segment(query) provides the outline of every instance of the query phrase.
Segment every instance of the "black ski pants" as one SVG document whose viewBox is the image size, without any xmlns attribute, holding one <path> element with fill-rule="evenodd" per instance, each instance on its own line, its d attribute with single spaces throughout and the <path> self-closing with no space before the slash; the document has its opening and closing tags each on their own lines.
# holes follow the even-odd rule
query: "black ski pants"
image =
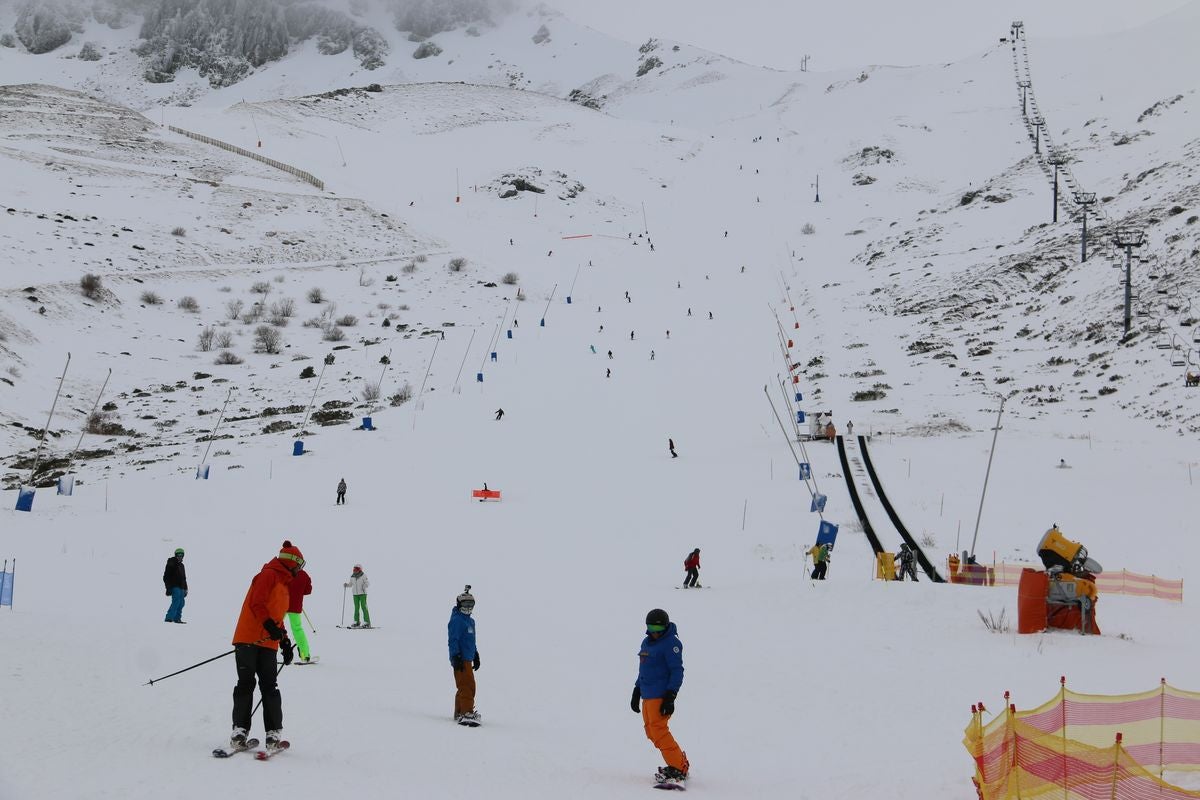
<svg viewBox="0 0 1200 800">
<path fill-rule="evenodd" d="M 238 681 L 233 691 L 233 709 L 232 720 L 233 726 L 251 730 L 253 700 L 256 678 L 262 697 L 264 725 L 266 731 L 282 730 L 283 719 L 281 694 L 277 685 L 276 650 L 251 644 L 236 644 L 235 657 Z"/>
<path fill-rule="evenodd" d="M 687 574 L 684 583 L 684 587 L 694 587 L 698 580 L 698 568 L 693 568 L 687 569 Z"/>
<path fill-rule="evenodd" d="M 814 580 L 824 580 L 826 575 L 827 567 L 827 562 L 820 562 L 815 565 L 810 577 Z"/>
<path fill-rule="evenodd" d="M 345 504 L 345 497 L 346 491 L 338 491 L 337 493 L 336 504 Z"/>
<path fill-rule="evenodd" d="M 903 581 L 906 576 L 911 578 L 914 582 L 918 581 L 915 565 L 912 561 L 908 562 L 902 562 L 900 571 L 899 580 Z"/>
</svg>

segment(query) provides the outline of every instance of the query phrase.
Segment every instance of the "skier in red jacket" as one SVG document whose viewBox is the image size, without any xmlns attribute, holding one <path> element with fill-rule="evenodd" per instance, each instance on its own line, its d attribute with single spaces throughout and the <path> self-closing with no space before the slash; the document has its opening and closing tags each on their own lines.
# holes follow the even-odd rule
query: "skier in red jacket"
<svg viewBox="0 0 1200 800">
<path fill-rule="evenodd" d="M 687 572 L 683 586 L 683 588 L 702 588 L 698 581 L 698 574 L 700 566 L 700 549 L 696 548 L 687 558 L 684 563 L 684 568 Z"/>
<path fill-rule="evenodd" d="M 301 568 L 295 574 L 288 586 L 289 594 L 289 603 L 287 617 L 287 621 L 293 635 L 293 639 L 300 656 L 300 662 L 305 664 L 310 663 L 310 649 L 303 623 L 303 607 L 304 597 L 312 593 L 312 584 L 311 579 L 307 572 Z M 284 541 L 284 548 L 292 546 L 290 541 Z"/>
</svg>

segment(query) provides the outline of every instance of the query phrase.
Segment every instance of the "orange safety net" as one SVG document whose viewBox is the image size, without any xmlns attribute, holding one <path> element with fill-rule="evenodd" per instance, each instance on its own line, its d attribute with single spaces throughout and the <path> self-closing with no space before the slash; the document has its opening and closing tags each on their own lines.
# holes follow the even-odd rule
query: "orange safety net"
<svg viewBox="0 0 1200 800">
<path fill-rule="evenodd" d="M 1132 800 L 1200 798 L 1200 790 L 1185 790 L 1165 780 L 1173 772 L 1200 771 L 1200 694 L 1172 688 L 1164 680 L 1158 689 L 1137 694 L 1112 696 L 1079 694 L 1066 689 L 1064 681 L 1058 696 L 1040 707 L 1020 712 L 1012 705 L 985 725 L 983 705 L 974 706 L 963 742 L 977 764 L 973 781 L 981 800 L 1034 800 L 1043 796 L 1068 800 Z"/>
<path fill-rule="evenodd" d="M 1111 594 L 1152 597 L 1177 602 L 1183 602 L 1183 581 L 1167 579 L 1151 575 L 1143 575 L 1124 570 L 1101 573 L 1095 577 L 1096 587 L 1101 594 Z M 948 572 L 951 582 L 973 585 L 1002 586 L 1018 586 L 1021 571 L 1031 565 L 999 563 L 992 565 L 970 565 L 960 570 L 958 557 L 951 555 L 948 559 Z"/>
</svg>

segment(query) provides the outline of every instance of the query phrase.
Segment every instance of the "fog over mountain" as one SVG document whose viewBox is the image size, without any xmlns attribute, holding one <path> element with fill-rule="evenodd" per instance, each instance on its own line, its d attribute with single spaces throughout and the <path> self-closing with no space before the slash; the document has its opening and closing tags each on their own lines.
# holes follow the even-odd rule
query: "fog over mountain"
<svg viewBox="0 0 1200 800">
<path fill-rule="evenodd" d="M 145 80 L 156 83 L 171 82 L 180 68 L 193 67 L 215 87 L 232 85 L 245 77 L 254 68 L 283 57 L 295 45 L 315 38 L 320 52 L 332 56 L 350 49 L 363 68 L 373 70 L 385 64 L 391 48 L 376 26 L 386 19 L 416 42 L 438 33 L 469 25 L 489 24 L 510 7 L 501 0 L 358 0 L 315 2 L 311 0 L 24 0 L 18 4 L 13 31 L 0 34 L 0 46 L 21 47 L 34 54 L 49 53 L 63 47 L 83 33 L 87 22 L 95 21 L 118 30 L 141 20 L 139 54 L 145 59 Z"/>
</svg>

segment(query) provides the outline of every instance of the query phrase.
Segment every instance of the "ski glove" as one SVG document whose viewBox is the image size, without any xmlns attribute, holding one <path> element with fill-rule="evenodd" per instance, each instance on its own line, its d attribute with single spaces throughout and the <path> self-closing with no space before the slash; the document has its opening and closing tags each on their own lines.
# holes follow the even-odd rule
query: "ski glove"
<svg viewBox="0 0 1200 800">
<path fill-rule="evenodd" d="M 630 705 L 631 709 L 634 713 L 641 713 L 640 704 L 641 694 L 639 686 L 636 683 L 632 693 Z"/>
<path fill-rule="evenodd" d="M 477 651 L 473 660 L 473 668 L 476 672 L 480 669 L 481 663 L 480 655 L 478 651 Z"/>
<path fill-rule="evenodd" d="M 280 645 L 283 656 L 283 661 L 284 665 L 288 665 L 292 664 L 294 656 L 294 647 L 291 641 L 286 636 L 281 640 Z"/>
<path fill-rule="evenodd" d="M 268 633 L 269 637 L 273 640 L 278 641 L 285 638 L 285 634 L 282 628 L 272 619 L 269 618 L 263 622 L 263 627 Z"/>
<path fill-rule="evenodd" d="M 461 655 L 456 655 L 451 658 L 452 667 L 456 671 L 462 671 L 464 662 Z"/>
<path fill-rule="evenodd" d="M 675 711 L 675 699 L 678 693 L 674 691 L 667 691 L 664 695 L 660 709 L 661 716 L 670 716 Z"/>
</svg>

